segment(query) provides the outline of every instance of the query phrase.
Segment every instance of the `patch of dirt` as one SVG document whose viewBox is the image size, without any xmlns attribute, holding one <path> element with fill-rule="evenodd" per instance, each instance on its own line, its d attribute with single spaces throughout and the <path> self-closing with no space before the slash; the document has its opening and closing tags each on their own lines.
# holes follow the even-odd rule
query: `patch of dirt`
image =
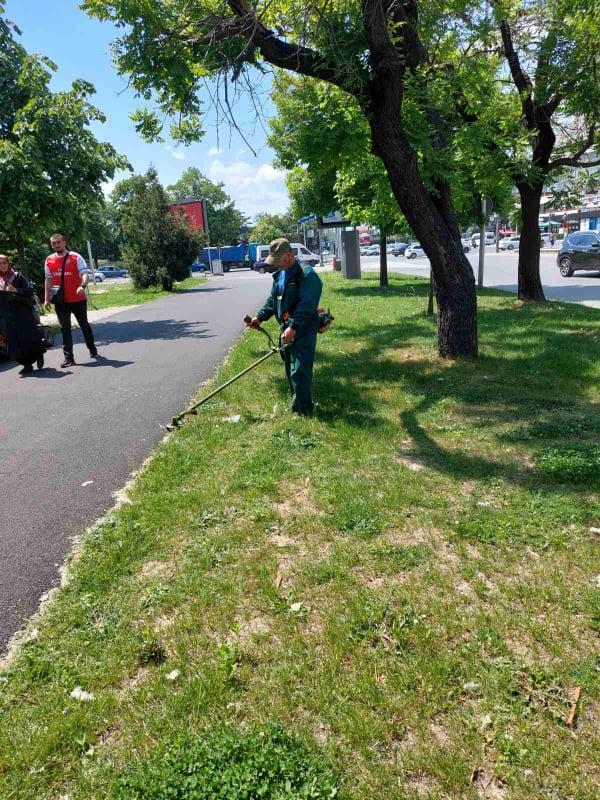
<svg viewBox="0 0 600 800">
<path fill-rule="evenodd" d="M 430 730 L 437 744 L 441 745 L 446 747 L 452 745 L 452 740 L 448 733 L 440 726 L 434 723 L 431 723 Z"/>
<path fill-rule="evenodd" d="M 142 564 L 139 572 L 140 576 L 146 578 L 153 578 L 172 577 L 175 571 L 175 565 L 170 561 L 149 561 Z"/>
<path fill-rule="evenodd" d="M 465 580 L 459 580 L 455 585 L 455 590 L 461 595 L 469 599 L 470 600 L 477 601 L 478 598 L 476 593 L 472 586 Z"/>
<path fill-rule="evenodd" d="M 268 617 L 259 614 L 255 614 L 247 620 L 236 619 L 238 630 L 231 633 L 229 639 L 237 643 L 242 647 L 246 647 L 251 646 L 255 643 L 255 639 L 265 637 L 270 631 L 271 625 L 271 621 Z"/>
<path fill-rule="evenodd" d="M 160 633 L 170 628 L 174 625 L 177 618 L 179 614 L 179 610 L 174 613 L 159 616 L 155 621 L 153 625 L 153 631 L 156 633 Z"/>
<path fill-rule="evenodd" d="M 507 790 L 503 781 L 492 773 L 486 768 L 481 768 L 474 771 L 472 778 L 472 784 L 481 800 L 503 800 L 507 795 Z"/>
<path fill-rule="evenodd" d="M 120 699 L 124 699 L 129 693 L 137 688 L 145 681 L 152 670 L 152 668 L 148 666 L 140 666 L 135 675 L 131 677 L 127 677 L 118 691 L 118 695 Z"/>
<path fill-rule="evenodd" d="M 418 797 L 428 797 L 432 795 L 436 792 L 437 787 L 436 783 L 432 777 L 428 775 L 420 769 L 418 772 L 405 776 L 404 781 L 404 791 L 412 793 Z"/>
<path fill-rule="evenodd" d="M 278 514 L 284 518 L 293 515 L 323 515 L 324 511 L 313 502 L 310 495 L 310 486 L 309 484 L 292 494 L 287 496 L 285 500 L 275 504 L 274 507 Z M 279 488 L 281 494 L 286 496 L 289 486 L 283 483 Z"/>
</svg>

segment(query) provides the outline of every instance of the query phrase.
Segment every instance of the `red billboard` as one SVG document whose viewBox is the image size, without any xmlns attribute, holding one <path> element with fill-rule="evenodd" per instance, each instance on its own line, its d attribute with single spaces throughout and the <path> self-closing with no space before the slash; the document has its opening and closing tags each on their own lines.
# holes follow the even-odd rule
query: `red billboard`
<svg viewBox="0 0 600 800">
<path fill-rule="evenodd" d="M 193 230 L 199 230 L 206 232 L 207 227 L 205 217 L 205 205 L 203 201 L 191 200 L 189 201 L 180 201 L 171 205 L 171 211 L 178 214 L 185 214 L 189 222 L 190 226 Z"/>
</svg>

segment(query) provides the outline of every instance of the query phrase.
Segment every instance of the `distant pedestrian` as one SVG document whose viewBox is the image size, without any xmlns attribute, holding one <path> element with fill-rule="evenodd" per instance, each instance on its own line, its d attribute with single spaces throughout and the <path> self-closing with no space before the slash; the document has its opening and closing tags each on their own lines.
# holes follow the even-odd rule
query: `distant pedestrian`
<svg viewBox="0 0 600 800">
<path fill-rule="evenodd" d="M 74 251 L 68 251 L 66 241 L 62 234 L 56 233 L 49 240 L 54 253 L 47 258 L 45 264 L 45 305 L 49 310 L 52 302 L 54 302 L 55 309 L 61 328 L 64 358 L 61 368 L 67 368 L 75 365 L 72 335 L 71 314 L 74 315 L 79 325 L 92 358 L 97 358 L 98 354 L 92 329 L 87 319 L 87 301 L 85 291 L 89 281 L 89 269 L 83 257 Z"/>
<path fill-rule="evenodd" d="M 553 249 L 554 246 L 555 240 L 554 234 L 551 234 L 550 239 L 550 245 Z"/>
<path fill-rule="evenodd" d="M 1 327 L 4 332 L 9 357 L 22 365 L 21 376 L 33 372 L 33 362 L 37 363 L 38 369 L 42 369 L 44 365 L 45 342 L 39 328 L 33 289 L 26 277 L 13 269 L 10 260 L 6 255 L 0 254 L 0 296 L 1 300 L 0 313 Z"/>
</svg>

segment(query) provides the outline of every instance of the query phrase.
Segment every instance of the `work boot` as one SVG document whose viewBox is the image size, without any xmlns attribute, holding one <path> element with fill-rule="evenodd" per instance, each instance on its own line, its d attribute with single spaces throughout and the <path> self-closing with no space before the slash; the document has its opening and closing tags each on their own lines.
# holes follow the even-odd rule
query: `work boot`
<svg viewBox="0 0 600 800">
<path fill-rule="evenodd" d="M 33 371 L 33 365 L 31 364 L 25 364 L 22 369 L 21 368 L 19 375 L 23 375 L 34 372 Z"/>
<path fill-rule="evenodd" d="M 76 365 L 74 364 L 76 363 L 72 357 L 65 357 L 65 360 L 60 364 L 61 368 L 65 369 Z"/>
<path fill-rule="evenodd" d="M 43 354 L 42 354 L 38 356 L 36 363 L 37 367 L 39 370 L 43 369 L 44 365 L 44 358 Z"/>
<path fill-rule="evenodd" d="M 95 348 L 92 350 L 90 350 L 90 357 L 95 359 L 96 358 L 100 357 L 99 356 L 98 350 Z"/>
</svg>

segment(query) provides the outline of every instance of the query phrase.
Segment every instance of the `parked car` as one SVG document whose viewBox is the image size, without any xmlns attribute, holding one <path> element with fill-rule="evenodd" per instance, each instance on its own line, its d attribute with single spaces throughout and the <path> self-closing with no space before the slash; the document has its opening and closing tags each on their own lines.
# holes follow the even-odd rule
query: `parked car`
<svg viewBox="0 0 600 800">
<path fill-rule="evenodd" d="M 98 272 L 102 273 L 105 278 L 111 278 L 128 277 L 128 273 L 126 270 L 110 265 L 98 267 Z"/>
<path fill-rule="evenodd" d="M 422 247 L 418 243 L 414 243 L 407 247 L 405 251 L 405 256 L 409 259 L 413 259 L 419 257 L 424 257 L 425 253 Z"/>
<path fill-rule="evenodd" d="M 365 256 L 368 254 L 369 246 L 361 246 L 360 249 L 360 254 L 361 256 Z"/>
<path fill-rule="evenodd" d="M 595 231 L 571 233 L 564 239 L 557 255 L 557 263 L 562 277 L 571 277 L 576 270 L 600 270 L 600 233 Z"/>
<path fill-rule="evenodd" d="M 317 254 L 312 252 L 300 243 L 295 243 L 291 243 L 292 252 L 300 264 L 304 266 L 308 265 L 317 266 L 320 262 L 320 258 Z M 269 245 L 256 245 L 256 262 L 264 261 L 264 260 L 269 254 Z"/>
<path fill-rule="evenodd" d="M 470 252 L 470 247 L 467 241 L 463 240 L 462 243 L 463 247 L 463 251 L 465 254 L 469 252 Z"/>
<path fill-rule="evenodd" d="M 494 244 L 496 239 L 494 232 L 490 231 L 486 231 L 485 236 L 485 245 Z M 478 233 L 471 236 L 471 243 L 474 249 L 479 246 L 480 234 Z"/>
<path fill-rule="evenodd" d="M 266 272 L 270 272 L 274 271 L 274 268 L 266 264 L 265 258 L 263 258 L 256 261 L 254 265 L 254 270 L 261 274 L 265 274 Z"/>
<path fill-rule="evenodd" d="M 95 282 L 100 283 L 104 281 L 105 277 L 103 273 L 95 270 L 94 275 Z"/>
<path fill-rule="evenodd" d="M 401 256 L 405 255 L 405 252 L 409 245 L 410 244 L 401 242 L 402 243 L 396 243 L 393 248 L 392 252 L 395 257 Z"/>
<path fill-rule="evenodd" d="M 372 256 L 376 255 L 380 255 L 380 249 L 379 245 L 372 245 L 367 248 L 367 252 L 366 255 Z"/>
<path fill-rule="evenodd" d="M 515 250 L 519 249 L 520 236 L 512 236 L 510 237 L 506 237 L 501 240 L 499 244 L 499 250 Z"/>
<path fill-rule="evenodd" d="M 194 262 L 191 266 L 191 273 L 198 272 L 209 272 L 210 270 L 209 265 L 202 262 Z"/>
</svg>

